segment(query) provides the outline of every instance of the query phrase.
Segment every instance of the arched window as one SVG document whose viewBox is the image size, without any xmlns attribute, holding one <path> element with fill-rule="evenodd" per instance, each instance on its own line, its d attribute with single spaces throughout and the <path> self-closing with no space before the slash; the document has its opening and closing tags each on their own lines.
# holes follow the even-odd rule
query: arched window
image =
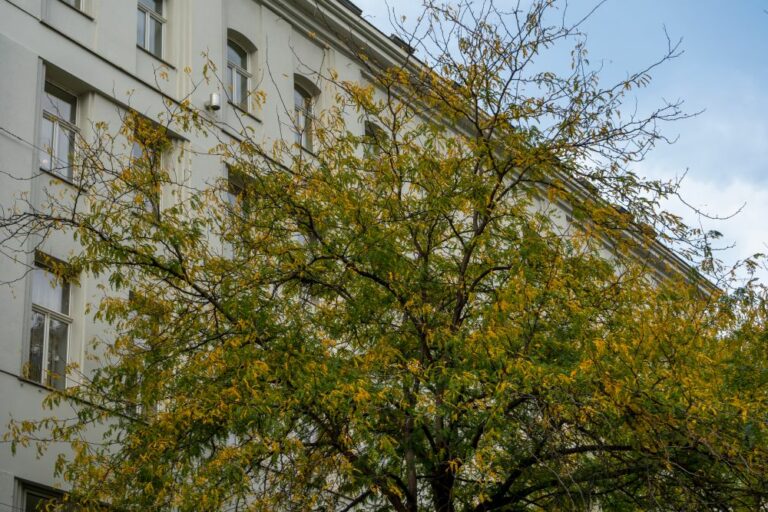
<svg viewBox="0 0 768 512">
<path fill-rule="evenodd" d="M 313 126 L 313 110 L 314 96 L 306 86 L 296 81 L 294 84 L 294 104 L 295 142 L 303 148 L 312 152 L 313 136 L 312 138 Z"/>
<path fill-rule="evenodd" d="M 241 45 L 230 38 L 227 43 L 227 85 L 231 102 L 244 110 L 248 110 L 249 81 L 251 76 L 248 65 L 249 57 L 249 52 Z"/>
</svg>

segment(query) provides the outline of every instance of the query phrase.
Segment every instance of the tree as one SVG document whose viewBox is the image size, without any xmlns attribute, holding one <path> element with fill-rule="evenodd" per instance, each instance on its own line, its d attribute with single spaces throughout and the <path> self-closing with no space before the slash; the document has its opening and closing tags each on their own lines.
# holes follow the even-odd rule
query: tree
<svg viewBox="0 0 768 512">
<path fill-rule="evenodd" d="M 95 318 L 112 326 L 117 336 L 100 345 L 101 368 L 76 387 L 52 393 L 47 404 L 72 403 L 77 417 L 12 423 L 14 443 L 65 441 L 73 447 L 71 458 L 62 458 L 58 469 L 73 485 L 70 499 L 96 507 L 107 503 L 116 510 L 394 510 L 398 511 L 585 510 L 759 510 L 767 504 L 765 300 L 754 285 L 728 295 L 664 249 L 665 242 L 714 269 L 704 236 L 661 208 L 660 201 L 676 192 L 676 183 L 644 180 L 630 170 L 662 136 L 656 124 L 685 116 L 673 103 L 642 117 L 620 116 L 624 95 L 648 83 L 648 68 L 606 88 L 589 68 L 578 26 L 550 26 L 555 2 L 539 1 L 506 14 L 489 4 L 426 5 L 420 32 L 401 39 L 418 48 L 425 62 L 409 57 L 398 67 L 386 66 L 357 49 L 372 78 L 370 85 L 343 81 L 333 74 L 321 77 L 337 90 L 336 105 L 312 120 L 314 155 L 297 149 L 292 138 L 269 150 L 245 134 L 242 142 L 219 141 L 210 151 L 226 159 L 239 184 L 227 200 L 221 186 L 185 191 L 174 205 L 160 210 L 152 200 L 161 186 L 182 190 L 186 183 L 148 159 L 167 142 L 166 128 L 217 133 L 216 126 L 187 102 L 170 105 L 162 126 L 128 113 L 120 135 L 148 150 L 135 159 L 117 159 L 117 140 L 106 125 L 82 146 L 76 174 L 82 194 L 63 198 L 53 192 L 42 208 L 29 205 L 3 218 L 8 241 L 66 228 L 83 248 L 68 263 L 69 271 L 108 279 L 111 292 L 96 308 Z M 565 76 L 531 70 L 543 50 L 575 40 L 572 73 Z M 349 111 L 375 126 L 362 137 L 349 129 Z M 673 45 L 659 63 L 677 56 Z"/>
</svg>

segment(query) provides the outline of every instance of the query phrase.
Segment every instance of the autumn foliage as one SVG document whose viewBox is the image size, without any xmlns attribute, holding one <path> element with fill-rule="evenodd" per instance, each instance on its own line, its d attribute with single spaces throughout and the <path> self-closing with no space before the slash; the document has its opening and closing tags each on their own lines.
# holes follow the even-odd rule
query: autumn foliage
<svg viewBox="0 0 768 512">
<path fill-rule="evenodd" d="M 550 26 L 552 2 L 534 2 L 529 11 L 503 14 L 488 4 L 447 9 L 428 4 L 421 32 L 410 39 L 424 62 L 408 58 L 398 66 L 385 66 L 358 48 L 371 83 L 346 83 L 333 74 L 317 78 L 336 93 L 335 106 L 313 119 L 314 153 L 298 150 L 291 139 L 267 148 L 249 136 L 211 143 L 210 153 L 222 157 L 241 186 L 227 194 L 223 180 L 203 190 L 187 190 L 169 208 L 147 207 L 160 188 L 184 189 L 175 174 L 141 159 L 119 161 L 94 157 L 115 138 L 105 126 L 77 165 L 83 193 L 76 204 L 58 199 L 3 220 L 30 233 L 60 227 L 71 231 L 83 250 L 68 263 L 80 273 L 109 281 L 110 292 L 94 311 L 96 320 L 112 325 L 116 336 L 97 345 L 101 370 L 77 377 L 82 384 L 51 396 L 49 403 L 72 402 L 77 418 L 13 423 L 17 446 L 45 438 L 66 441 L 74 448 L 58 469 L 73 484 L 72 500 L 116 510 L 476 511 L 551 510 L 761 510 L 767 501 L 765 306 L 758 289 L 715 286 L 694 267 L 714 268 L 702 236 L 659 207 L 662 199 L 676 192 L 675 183 L 643 180 L 631 168 L 662 137 L 658 125 L 683 116 L 678 105 L 666 105 L 642 118 L 620 115 L 623 98 L 649 81 L 647 69 L 606 88 L 588 66 L 577 27 Z M 216 134 L 216 125 L 187 103 L 169 105 L 166 128 Z M 549 47 L 575 42 L 571 74 L 532 71 L 532 62 Z M 135 115 L 126 115 L 122 136 L 162 151 L 166 130 Z M 376 129 L 360 135 L 363 121 Z"/>
</svg>

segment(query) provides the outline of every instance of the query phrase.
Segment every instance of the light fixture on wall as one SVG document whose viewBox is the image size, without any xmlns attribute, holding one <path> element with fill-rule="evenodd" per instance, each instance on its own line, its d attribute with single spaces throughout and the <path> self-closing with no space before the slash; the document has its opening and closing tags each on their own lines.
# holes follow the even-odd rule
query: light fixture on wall
<svg viewBox="0 0 768 512">
<path fill-rule="evenodd" d="M 205 104 L 205 109 L 212 111 L 216 111 L 220 110 L 221 106 L 221 101 L 219 93 L 214 92 L 209 95 L 209 99 Z"/>
</svg>

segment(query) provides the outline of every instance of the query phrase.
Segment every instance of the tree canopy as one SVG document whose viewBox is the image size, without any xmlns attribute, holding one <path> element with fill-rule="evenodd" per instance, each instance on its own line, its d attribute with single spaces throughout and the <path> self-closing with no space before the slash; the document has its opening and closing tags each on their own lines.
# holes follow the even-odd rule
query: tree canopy
<svg viewBox="0 0 768 512">
<path fill-rule="evenodd" d="M 205 189 L 190 189 L 181 177 L 150 160 L 168 144 L 167 129 L 218 134 L 216 123 L 187 102 L 169 103 L 166 117 L 153 122 L 128 113 L 118 135 L 102 124 L 77 153 L 77 197 L 52 193 L 44 205 L 26 205 L 2 219 L 7 241 L 63 229 L 73 234 L 81 248 L 68 263 L 69 270 L 110 283 L 92 316 L 112 327 L 115 338 L 94 341 L 100 367 L 91 374 L 71 369 L 80 385 L 52 393 L 47 404 L 71 403 L 77 417 L 12 423 L 15 445 L 64 441 L 73 447 L 57 468 L 72 485 L 71 499 L 87 506 L 124 510 L 468 511 L 559 510 L 760 510 L 768 503 L 765 303 L 759 287 L 729 288 L 727 280 L 713 284 L 699 274 L 714 268 L 706 236 L 662 209 L 661 201 L 677 192 L 677 183 L 643 179 L 632 168 L 663 136 L 660 123 L 684 117 L 679 104 L 668 104 L 643 116 L 621 112 L 626 95 L 648 83 L 650 69 L 677 56 L 673 45 L 658 63 L 607 87 L 589 66 L 578 26 L 559 25 L 559 2 L 536 1 L 505 14 L 488 2 L 449 7 L 428 3 L 418 29 L 403 39 L 418 50 L 395 67 L 356 47 L 369 83 L 343 81 L 332 71 L 317 76 L 335 94 L 334 105 L 312 118 L 313 153 L 297 149 L 292 136 L 268 148 L 244 130 L 238 139 L 217 139 L 209 150 L 228 164 L 231 189 L 221 180 Z M 571 73 L 558 74 L 536 68 L 542 52 L 573 44 Z M 140 157 L 116 158 L 120 136 L 145 148 Z M 174 191 L 175 203 L 161 209 L 155 200 L 160 189 Z"/>
</svg>

